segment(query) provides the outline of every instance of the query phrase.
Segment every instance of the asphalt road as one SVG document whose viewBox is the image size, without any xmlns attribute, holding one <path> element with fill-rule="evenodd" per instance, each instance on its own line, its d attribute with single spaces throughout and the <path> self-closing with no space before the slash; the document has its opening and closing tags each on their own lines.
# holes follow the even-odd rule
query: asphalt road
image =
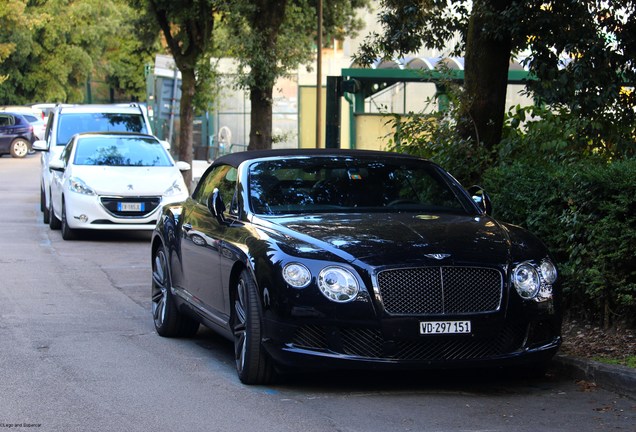
<svg viewBox="0 0 636 432">
<path fill-rule="evenodd" d="M 51 431 L 263 431 L 292 432 L 482 431 L 636 431 L 636 401 L 553 374 L 533 380 L 484 373 L 362 374 L 312 374 L 290 377 L 273 387 L 243 386 L 236 377 L 231 344 L 204 329 L 193 339 L 179 340 L 160 338 L 154 331 L 150 314 L 150 263 L 148 234 L 94 233 L 72 242 L 63 241 L 60 233 L 43 224 L 39 207 L 39 156 L 33 155 L 21 160 L 0 156 L 0 429 Z"/>
</svg>

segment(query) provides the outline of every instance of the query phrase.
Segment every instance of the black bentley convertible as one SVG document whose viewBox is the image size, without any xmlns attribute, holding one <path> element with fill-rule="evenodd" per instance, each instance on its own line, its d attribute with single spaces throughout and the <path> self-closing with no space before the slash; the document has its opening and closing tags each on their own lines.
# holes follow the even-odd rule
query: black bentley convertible
<svg viewBox="0 0 636 432">
<path fill-rule="evenodd" d="M 546 365 L 561 344 L 561 316 L 556 269 L 543 243 L 520 227 L 496 221 L 489 214 L 489 198 L 478 187 L 468 191 L 439 166 L 425 159 L 394 153 L 321 149 L 317 150 L 273 150 L 236 153 L 220 157 L 208 168 L 190 199 L 164 208 L 152 237 L 152 312 L 157 333 L 167 337 L 192 336 L 202 324 L 234 341 L 236 366 L 240 380 L 246 384 L 269 383 L 278 371 L 289 369 L 336 368 L 340 369 L 381 368 L 413 369 L 506 366 L 532 369 Z"/>
</svg>

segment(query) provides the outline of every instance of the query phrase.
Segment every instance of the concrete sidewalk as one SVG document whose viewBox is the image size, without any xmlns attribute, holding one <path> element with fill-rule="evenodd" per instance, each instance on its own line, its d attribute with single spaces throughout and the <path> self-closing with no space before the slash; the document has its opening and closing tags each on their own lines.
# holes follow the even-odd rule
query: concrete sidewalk
<svg viewBox="0 0 636 432">
<path fill-rule="evenodd" d="M 636 399 L 636 369 L 617 365 L 611 365 L 586 359 L 579 358 L 561 355 L 557 355 L 553 360 L 553 367 L 557 372 L 575 379 L 593 382 L 600 387 L 617 393 L 621 395 L 632 399 Z"/>
</svg>

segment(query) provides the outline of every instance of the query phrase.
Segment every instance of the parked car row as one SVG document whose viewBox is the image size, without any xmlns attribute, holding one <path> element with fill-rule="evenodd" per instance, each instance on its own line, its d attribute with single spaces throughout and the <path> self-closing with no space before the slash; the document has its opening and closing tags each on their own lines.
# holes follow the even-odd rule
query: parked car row
<svg viewBox="0 0 636 432">
<path fill-rule="evenodd" d="M 143 107 L 137 104 L 121 104 L 117 105 L 58 105 L 50 112 L 44 139 L 34 142 L 33 149 L 41 152 L 40 205 L 44 221 L 53 229 L 61 229 L 64 240 L 74 239 L 83 230 L 153 230 L 162 205 L 185 199 L 188 191 L 180 171 L 191 169 L 190 165 L 183 162 L 175 162 L 167 150 L 169 144 L 153 137 L 149 120 Z"/>
</svg>

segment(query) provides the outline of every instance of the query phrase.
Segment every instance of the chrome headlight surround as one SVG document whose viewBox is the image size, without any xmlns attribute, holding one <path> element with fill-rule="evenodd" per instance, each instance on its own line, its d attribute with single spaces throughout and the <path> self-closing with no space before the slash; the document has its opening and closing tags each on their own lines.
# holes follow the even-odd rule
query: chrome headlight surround
<svg viewBox="0 0 636 432">
<path fill-rule="evenodd" d="M 282 272 L 284 280 L 290 285 L 295 288 L 303 288 L 309 285 L 311 281 L 312 276 L 310 271 L 305 265 L 298 263 L 294 262 L 288 264 L 283 267 Z"/>
<path fill-rule="evenodd" d="M 521 298 L 525 300 L 533 300 L 540 302 L 552 299 L 553 293 L 552 287 L 557 278 L 557 270 L 553 263 L 546 257 L 538 264 L 533 261 L 525 261 L 516 265 L 513 269 L 511 276 L 512 284 Z"/>
<path fill-rule="evenodd" d="M 346 303 L 354 300 L 360 291 L 360 286 L 358 280 L 352 271 L 346 268 L 336 265 L 328 265 L 320 271 L 316 280 L 316 284 L 320 292 L 329 300 L 338 303 Z M 291 262 L 282 267 L 282 274 L 283 278 L 288 285 L 294 288 L 305 288 L 311 284 L 312 280 L 312 273 L 307 266 L 298 262 Z"/>
<path fill-rule="evenodd" d="M 321 270 L 318 276 L 318 286 L 322 294 L 330 300 L 339 303 L 344 303 L 349 302 L 355 299 L 359 293 L 360 289 L 357 279 L 352 272 L 342 267 L 336 266 L 328 266 Z"/>
</svg>

